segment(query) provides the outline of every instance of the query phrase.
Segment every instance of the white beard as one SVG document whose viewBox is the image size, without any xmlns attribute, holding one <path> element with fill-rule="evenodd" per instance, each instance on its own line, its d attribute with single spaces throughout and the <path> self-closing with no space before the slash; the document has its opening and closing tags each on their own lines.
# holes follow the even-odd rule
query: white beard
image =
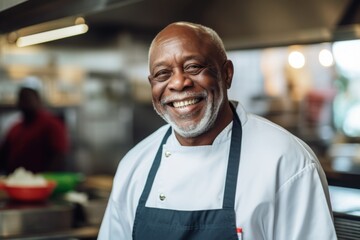
<svg viewBox="0 0 360 240">
<path fill-rule="evenodd" d="M 224 95 L 222 89 L 220 89 L 220 92 L 219 101 L 214 102 L 213 98 L 211 103 L 210 101 L 207 105 L 204 116 L 200 121 L 198 124 L 194 123 L 190 125 L 185 126 L 181 126 L 177 125 L 175 121 L 173 121 L 167 113 L 161 113 L 158 111 L 153 103 L 154 108 L 159 115 L 167 122 L 168 122 L 175 131 L 176 132 L 183 137 L 188 138 L 196 137 L 204 133 L 213 127 L 218 116 L 219 110 L 220 108 L 223 104 L 224 99 Z"/>
</svg>

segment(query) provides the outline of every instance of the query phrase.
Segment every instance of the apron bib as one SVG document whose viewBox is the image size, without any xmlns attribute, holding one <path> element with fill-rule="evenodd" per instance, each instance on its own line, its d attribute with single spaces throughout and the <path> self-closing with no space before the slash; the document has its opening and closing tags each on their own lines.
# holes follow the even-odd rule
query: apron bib
<svg viewBox="0 0 360 240">
<path fill-rule="evenodd" d="M 168 129 L 161 143 L 148 176 L 144 189 L 140 198 L 136 213 L 132 234 L 134 240 L 237 240 L 238 238 L 236 227 L 235 200 L 236 188 L 241 149 L 242 129 L 240 120 L 236 112 L 233 108 L 233 127 L 231 136 L 231 140 L 224 194 L 223 205 L 222 209 L 216 209 L 193 211 L 186 211 L 165 209 L 153 208 L 145 206 L 147 200 L 157 171 L 160 165 L 161 157 L 163 151 L 162 147 L 166 142 L 171 132 L 171 128 Z"/>
</svg>

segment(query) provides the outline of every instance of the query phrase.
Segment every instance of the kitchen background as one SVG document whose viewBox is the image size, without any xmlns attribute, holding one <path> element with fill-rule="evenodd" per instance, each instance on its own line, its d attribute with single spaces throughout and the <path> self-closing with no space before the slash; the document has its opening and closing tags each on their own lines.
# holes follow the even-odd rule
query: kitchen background
<svg viewBox="0 0 360 240">
<path fill-rule="evenodd" d="M 295 1 L 217 1 L 111 0 L 105 1 L 87 0 L 71 1 L 67 0 L 43 1 L 5 1 L 0 1 L 0 138 L 4 135 L 9 126 L 19 116 L 14 104 L 17 89 L 24 77 L 35 76 L 42 82 L 42 96 L 47 106 L 65 122 L 70 135 L 71 151 L 67 158 L 67 171 L 82 172 L 88 176 L 104 175 L 112 177 L 122 156 L 133 146 L 164 123 L 152 109 L 147 63 L 147 51 L 151 40 L 160 29 L 171 22 L 181 20 L 198 22 L 214 28 L 224 40 L 230 58 L 234 63 L 235 71 L 230 98 L 241 102 L 248 111 L 261 115 L 281 125 L 308 143 L 317 154 L 327 174 L 329 183 L 332 187 L 345 187 L 355 194 L 360 185 L 360 7 L 358 1 L 343 0 Z M 23 47 L 19 46 L 19 37 L 70 25 L 86 24 L 88 31 L 84 34 L 41 44 Z M 343 195 L 333 197 L 335 203 L 354 202 L 356 209 L 352 211 L 352 216 L 359 216 L 360 198 L 356 195 L 351 197 Z M 359 224 L 355 235 L 360 236 Z M 350 209 L 341 205 L 342 210 Z"/>
</svg>

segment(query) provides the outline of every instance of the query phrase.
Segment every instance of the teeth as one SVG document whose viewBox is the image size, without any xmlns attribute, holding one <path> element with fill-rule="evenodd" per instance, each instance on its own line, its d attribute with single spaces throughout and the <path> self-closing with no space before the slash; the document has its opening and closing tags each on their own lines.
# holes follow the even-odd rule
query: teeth
<svg viewBox="0 0 360 240">
<path fill-rule="evenodd" d="M 192 99 L 190 100 L 181 101 L 177 102 L 173 102 L 173 106 L 176 108 L 186 107 L 187 106 L 195 104 L 200 100 L 196 99 Z"/>
</svg>

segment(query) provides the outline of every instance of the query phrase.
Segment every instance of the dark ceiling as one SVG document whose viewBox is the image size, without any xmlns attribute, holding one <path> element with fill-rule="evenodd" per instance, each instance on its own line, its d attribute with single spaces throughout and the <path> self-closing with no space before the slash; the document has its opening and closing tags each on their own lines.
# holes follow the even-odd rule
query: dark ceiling
<svg viewBox="0 0 360 240">
<path fill-rule="evenodd" d="M 110 38 L 122 32 L 130 32 L 141 36 L 146 39 L 150 39 L 162 28 L 173 21 L 190 21 L 203 24 L 215 29 L 223 39 L 227 48 L 231 49 L 240 48 L 249 48 L 330 41 L 336 38 L 353 38 L 358 37 L 356 31 L 352 31 L 354 24 L 360 23 L 359 0 L 307 0 L 297 1 L 279 0 L 275 1 L 261 0 L 164 0 L 56 0 L 49 1 L 36 0 L 28 0 L 0 12 L 0 33 L 8 33 L 27 26 L 70 16 L 83 16 L 91 29 L 86 37 L 82 37 L 80 41 L 92 41 L 96 38 L 98 42 L 105 38 Z M 79 43 L 74 40 L 74 45 Z M 66 42 L 71 43 L 70 38 Z"/>
</svg>

